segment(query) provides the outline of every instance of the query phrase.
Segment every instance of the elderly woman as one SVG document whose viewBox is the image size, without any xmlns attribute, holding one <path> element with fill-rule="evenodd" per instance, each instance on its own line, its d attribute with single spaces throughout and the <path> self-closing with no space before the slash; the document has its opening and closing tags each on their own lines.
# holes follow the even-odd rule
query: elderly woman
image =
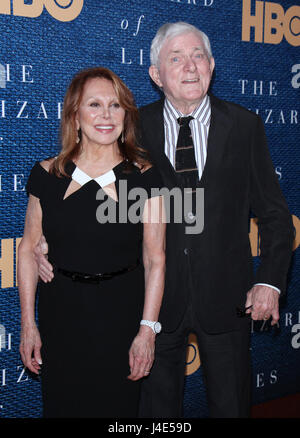
<svg viewBox="0 0 300 438">
<path fill-rule="evenodd" d="M 20 353 L 25 366 L 34 373 L 41 373 L 44 417 L 136 417 L 138 410 L 140 379 L 149 374 L 154 358 L 155 337 L 161 328 L 158 319 L 164 287 L 165 252 L 165 228 L 161 196 L 153 195 L 152 188 L 162 187 L 160 178 L 155 168 L 151 166 L 144 151 L 137 146 L 136 137 L 137 110 L 131 93 L 119 77 L 109 70 L 101 67 L 82 71 L 75 76 L 66 92 L 62 121 L 62 149 L 59 156 L 34 164 L 27 185 L 29 198 L 23 238 L 19 247 L 18 277 L 21 309 L 21 332 Z M 38 305 L 39 330 L 35 321 L 35 298 L 38 276 L 34 250 L 42 235 L 46 237 L 49 248 L 49 260 L 54 267 L 54 279 L 40 285 Z M 141 208 L 141 220 L 124 220 L 124 204 L 128 210 L 135 202 L 127 195 L 130 190 L 138 188 L 147 195 Z M 107 209 L 116 213 L 105 220 L 104 213 Z"/>
</svg>

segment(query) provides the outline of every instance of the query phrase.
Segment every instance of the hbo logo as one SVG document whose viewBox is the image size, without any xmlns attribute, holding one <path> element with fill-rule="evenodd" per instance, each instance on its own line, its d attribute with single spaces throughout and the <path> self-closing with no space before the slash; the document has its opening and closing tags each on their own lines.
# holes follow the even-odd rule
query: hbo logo
<svg viewBox="0 0 300 438">
<path fill-rule="evenodd" d="M 32 0 L 32 4 L 25 4 L 25 0 L 13 0 L 12 3 L 13 8 L 11 8 L 11 0 L 1 0 L 0 7 L 0 14 L 5 14 L 33 18 L 39 17 L 42 13 L 45 6 L 46 9 L 52 17 L 60 21 L 64 21 L 65 22 L 74 20 L 80 13 L 82 9 L 84 0 Z"/>
</svg>

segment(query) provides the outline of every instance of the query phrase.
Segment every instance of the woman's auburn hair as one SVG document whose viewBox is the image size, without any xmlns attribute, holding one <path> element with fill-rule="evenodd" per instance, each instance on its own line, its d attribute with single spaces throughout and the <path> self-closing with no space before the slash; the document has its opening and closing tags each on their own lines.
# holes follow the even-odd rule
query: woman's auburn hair
<svg viewBox="0 0 300 438">
<path fill-rule="evenodd" d="M 64 100 L 62 115 L 60 132 L 62 149 L 50 167 L 50 172 L 58 176 L 68 176 L 66 172 L 66 164 L 70 161 L 76 159 L 80 153 L 81 141 L 77 142 L 78 134 L 75 120 L 82 98 L 84 87 L 89 80 L 97 78 L 105 79 L 111 82 L 121 106 L 125 111 L 123 134 L 123 142 L 119 137 L 118 142 L 119 150 L 124 159 L 130 164 L 138 165 L 141 169 L 150 165 L 148 154 L 145 150 L 138 146 L 137 141 L 138 110 L 135 104 L 133 95 L 125 84 L 115 73 L 108 69 L 103 67 L 95 67 L 81 71 L 74 76 L 67 90 Z"/>
</svg>

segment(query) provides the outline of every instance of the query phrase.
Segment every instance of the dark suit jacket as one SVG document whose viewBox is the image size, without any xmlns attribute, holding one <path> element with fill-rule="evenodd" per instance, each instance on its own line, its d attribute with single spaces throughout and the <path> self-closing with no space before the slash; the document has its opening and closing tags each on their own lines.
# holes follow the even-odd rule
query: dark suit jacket
<svg viewBox="0 0 300 438">
<path fill-rule="evenodd" d="M 204 187 L 204 229 L 201 234 L 189 236 L 185 234 L 185 224 L 170 223 L 167 227 L 167 244 L 166 257 L 167 263 L 165 292 L 160 317 L 165 331 L 173 331 L 181 321 L 189 299 L 191 299 L 199 320 L 206 331 L 214 333 L 237 329 L 245 322 L 236 316 L 236 307 L 245 305 L 247 291 L 257 282 L 267 283 L 279 288 L 284 294 L 286 287 L 286 277 L 292 251 L 293 229 L 292 221 L 285 201 L 280 189 L 269 154 L 263 124 L 260 117 L 238 105 L 221 100 L 211 95 L 211 115 L 206 164 L 198 187 Z M 140 109 L 141 137 L 141 146 L 148 150 L 153 163 L 159 169 L 164 185 L 170 189 L 179 185 L 178 178 L 164 151 L 163 99 Z M 261 263 L 254 277 L 252 259 L 249 239 L 249 215 L 251 210 L 258 219 L 259 230 L 261 241 Z"/>
</svg>

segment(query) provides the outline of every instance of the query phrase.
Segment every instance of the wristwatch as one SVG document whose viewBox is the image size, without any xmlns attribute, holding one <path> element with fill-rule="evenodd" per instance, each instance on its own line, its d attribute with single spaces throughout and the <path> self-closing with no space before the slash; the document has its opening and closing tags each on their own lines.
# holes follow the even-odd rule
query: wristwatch
<svg viewBox="0 0 300 438">
<path fill-rule="evenodd" d="M 156 321 L 145 320 L 141 320 L 140 325 L 145 325 L 150 327 L 153 331 L 156 334 L 160 333 L 162 329 L 162 326 L 160 322 Z"/>
</svg>

